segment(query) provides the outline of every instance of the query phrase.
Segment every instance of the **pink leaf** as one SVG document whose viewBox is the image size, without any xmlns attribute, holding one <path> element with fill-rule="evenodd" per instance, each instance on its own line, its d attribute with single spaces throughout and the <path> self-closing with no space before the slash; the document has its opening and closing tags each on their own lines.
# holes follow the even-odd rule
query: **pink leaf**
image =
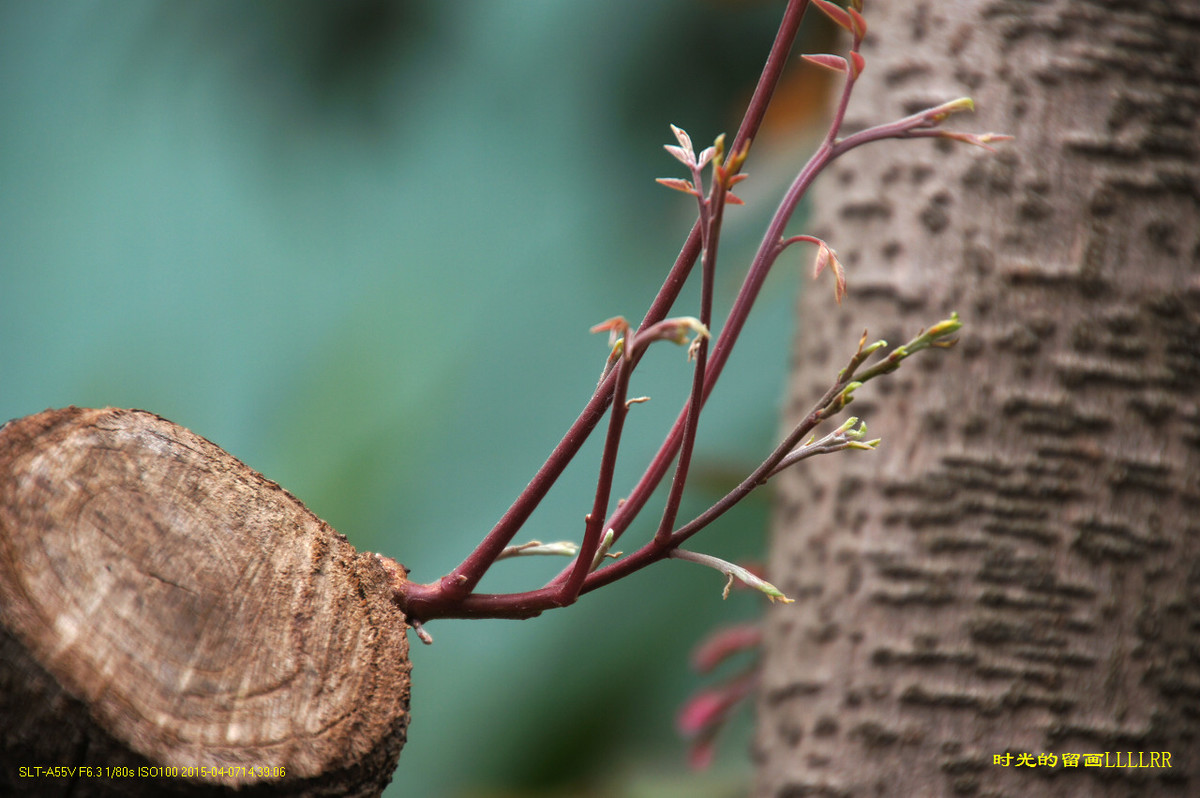
<svg viewBox="0 0 1200 798">
<path fill-rule="evenodd" d="M 861 13 L 853 7 L 847 9 L 848 13 L 851 18 L 852 34 L 857 41 L 861 41 L 864 38 L 867 31 L 867 24 Z"/>
<path fill-rule="evenodd" d="M 861 54 L 853 50 L 850 54 L 852 61 L 852 75 L 855 79 L 861 74 L 865 66 L 865 59 Z"/>
<path fill-rule="evenodd" d="M 621 316 L 616 316 L 590 328 L 589 333 L 609 332 L 609 347 L 614 346 L 621 337 L 627 335 L 630 329 L 630 325 L 625 318 Z"/>
<path fill-rule="evenodd" d="M 844 269 L 835 252 L 825 243 L 821 241 L 814 265 L 813 278 L 817 278 L 826 266 L 830 266 L 835 273 L 835 298 L 839 306 L 842 298 L 846 293 L 846 281 Z"/>
<path fill-rule="evenodd" d="M 836 280 L 835 283 L 835 296 L 836 302 L 840 305 L 842 298 L 847 294 L 847 286 L 844 268 L 834 253 L 831 259 Z"/>
<path fill-rule="evenodd" d="M 629 328 L 629 324 L 625 318 L 621 316 L 617 316 L 606 320 L 590 328 L 589 332 L 592 333 L 604 332 L 623 331 Z"/>
<path fill-rule="evenodd" d="M 693 768 L 702 769 L 711 762 L 715 739 L 733 708 L 746 701 L 758 685 L 760 678 L 760 670 L 757 666 L 714 688 L 694 694 L 686 703 L 677 717 L 677 726 L 684 735 L 692 738 L 692 746 L 688 756 Z"/>
<path fill-rule="evenodd" d="M 831 250 L 824 242 L 820 242 L 818 252 L 814 264 L 812 276 L 815 281 L 818 277 L 828 264 L 831 252 Z"/>
<path fill-rule="evenodd" d="M 692 164 L 692 154 L 690 151 L 678 146 L 672 145 L 664 145 L 664 149 L 666 150 L 674 157 L 682 163 L 690 167 Z"/>
<path fill-rule="evenodd" d="M 845 59 L 840 56 L 829 54 L 804 54 L 800 58 L 816 65 L 835 71 L 844 73 L 847 72 L 847 64 Z"/>
<path fill-rule="evenodd" d="M 725 660 L 738 653 L 758 647 L 762 640 L 762 632 L 758 625 L 752 624 L 740 624 L 720 630 L 707 638 L 692 654 L 692 667 L 699 673 L 708 673 Z"/>
<path fill-rule="evenodd" d="M 721 722 L 730 705 L 730 697 L 726 692 L 714 690 L 706 690 L 695 694 L 687 701 L 677 717 L 677 728 L 684 736 L 692 736 L 698 734 L 703 730 Z"/>
<path fill-rule="evenodd" d="M 699 195 L 690 181 L 679 178 L 657 178 L 655 181 L 669 188 L 696 196 Z"/>
<path fill-rule="evenodd" d="M 671 123 L 670 127 L 681 147 L 689 154 L 694 153 L 694 147 L 688 134 L 682 129 L 672 124 Z"/>
<path fill-rule="evenodd" d="M 812 0 L 812 2 L 836 24 L 849 32 L 853 33 L 852 20 L 849 14 L 846 10 L 826 0 Z"/>
</svg>

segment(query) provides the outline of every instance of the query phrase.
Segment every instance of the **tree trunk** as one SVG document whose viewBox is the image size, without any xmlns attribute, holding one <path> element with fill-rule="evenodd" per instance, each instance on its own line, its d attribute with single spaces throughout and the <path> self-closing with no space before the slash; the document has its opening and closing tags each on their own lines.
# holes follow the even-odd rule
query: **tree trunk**
<svg viewBox="0 0 1200 798">
<path fill-rule="evenodd" d="M 389 782 L 404 742 L 408 715 L 409 673 L 404 617 L 391 602 L 393 572 L 375 555 L 361 554 L 292 496 L 203 438 L 147 412 L 68 408 L 16 420 L 0 428 L 0 779 L 0 795 L 378 795 Z"/>
<path fill-rule="evenodd" d="M 981 120 L 951 119 L 952 126 L 1014 134 L 997 156 L 948 142 L 889 142 L 850 154 L 822 179 L 814 229 L 844 255 L 851 293 L 841 309 L 821 290 L 808 290 L 802 304 L 790 413 L 804 413 L 849 354 L 862 329 L 896 343 L 957 309 L 966 324 L 955 351 L 922 353 L 891 378 L 868 387 L 852 409 L 884 440 L 879 453 L 841 453 L 791 474 L 781 485 L 772 555 L 773 581 L 798 602 L 770 614 L 760 712 L 758 794 L 765 796 L 1111 796 L 1200 794 L 1200 46 L 1200 10 L 1194 2 L 964 0 L 867 4 L 866 70 L 850 113 L 854 124 L 876 123 L 965 93 L 976 98 Z"/>
</svg>

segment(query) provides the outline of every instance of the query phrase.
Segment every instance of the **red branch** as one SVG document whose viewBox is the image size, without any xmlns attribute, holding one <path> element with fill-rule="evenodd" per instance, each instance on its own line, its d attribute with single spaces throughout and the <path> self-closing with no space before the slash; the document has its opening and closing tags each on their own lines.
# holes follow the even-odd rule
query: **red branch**
<svg viewBox="0 0 1200 798">
<path fill-rule="evenodd" d="M 957 100 L 838 139 L 852 90 L 865 66 L 859 50 L 867 25 L 854 7 L 847 9 L 822 1 L 816 5 L 853 36 L 847 60 L 824 55 L 809 60 L 844 73 L 844 86 L 826 137 L 786 191 L 769 224 L 711 352 L 709 342 L 717 251 L 725 203 L 739 201 L 727 191 L 744 176 L 738 173 L 782 73 L 808 0 L 790 0 L 769 56 L 727 160 L 721 139 L 697 157 L 686 132 L 673 127 L 679 145 L 666 148 L 691 170 L 692 182 L 669 178 L 660 182 L 697 197 L 700 217 L 637 331 L 630 331 L 623 319 L 613 319 L 601 326 L 623 335 L 591 400 L 534 477 L 477 548 L 453 571 L 429 585 L 397 580 L 396 601 L 415 623 L 439 617 L 529 617 L 573 602 L 581 595 L 670 556 L 688 538 L 710 524 L 784 467 L 816 454 L 875 445 L 856 443 L 851 421 L 812 447 L 803 443 L 816 426 L 847 406 L 856 387 L 867 380 L 894 370 L 904 358 L 921 349 L 950 345 L 944 338 L 959 327 L 956 317 L 938 324 L 855 378 L 856 371 L 883 343 L 864 347 L 866 338 L 821 400 L 759 467 L 724 497 L 690 522 L 676 528 L 702 408 L 721 374 L 773 264 L 792 243 L 818 243 L 817 271 L 831 263 L 836 276 L 835 295 L 840 303 L 846 284 L 841 264 L 826 243 L 805 235 L 784 237 L 786 227 L 815 178 L 830 162 L 856 147 L 878 139 L 940 136 L 983 146 L 1008 137 L 950 132 L 937 128 L 949 115 L 972 108 L 969 98 Z M 612 405 L 593 505 L 575 561 L 541 589 L 509 594 L 478 594 L 473 591 Z M 679 340 L 688 326 L 698 333 L 692 349 L 696 361 L 689 397 L 659 449 L 625 501 L 607 516 L 617 455 L 626 412 L 626 393 L 630 376 L 649 342 L 665 338 Z M 674 461 L 677 466 L 657 531 L 645 545 L 618 561 L 598 569 L 597 554 L 609 530 L 614 541 L 629 528 Z M 702 259 L 700 319 L 665 319 L 699 255 Z M 712 181 L 705 197 L 701 171 L 712 162 Z"/>
</svg>

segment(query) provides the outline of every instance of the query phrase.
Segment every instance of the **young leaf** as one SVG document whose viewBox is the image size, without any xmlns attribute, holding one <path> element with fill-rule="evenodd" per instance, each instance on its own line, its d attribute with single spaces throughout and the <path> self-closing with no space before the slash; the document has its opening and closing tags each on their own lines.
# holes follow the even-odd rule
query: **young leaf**
<svg viewBox="0 0 1200 798">
<path fill-rule="evenodd" d="M 856 79 L 862 72 L 865 66 L 865 59 L 861 54 L 853 50 L 850 54 L 852 62 L 851 69 L 851 76 Z"/>
<path fill-rule="evenodd" d="M 670 551 L 670 557 L 689 561 L 715 569 L 726 575 L 727 581 L 723 594 L 723 598 L 727 598 L 730 587 L 735 579 L 750 587 L 763 593 L 772 602 L 779 600 L 785 603 L 792 603 L 793 599 L 789 598 L 773 585 L 745 568 L 713 556 L 677 548 Z"/>
<path fill-rule="evenodd" d="M 691 181 L 680 178 L 656 178 L 656 182 L 669 188 L 695 196 L 700 196 Z"/>
<path fill-rule="evenodd" d="M 867 30 L 867 25 L 865 20 L 859 10 L 852 6 L 846 10 L 851 18 L 852 33 L 856 41 L 860 41 L 865 37 Z"/>
<path fill-rule="evenodd" d="M 852 34 L 854 34 L 853 21 L 849 13 L 844 9 L 827 0 L 812 0 L 812 2 L 836 24 Z"/>
<path fill-rule="evenodd" d="M 697 673 L 705 674 L 710 672 L 727 659 L 741 652 L 753 649 L 761 645 L 762 639 L 762 628 L 755 624 L 739 624 L 718 631 L 705 640 L 692 654 L 692 667 Z"/>
<path fill-rule="evenodd" d="M 846 280 L 844 268 L 834 251 L 825 243 L 821 240 L 818 250 L 813 271 L 813 280 L 818 277 L 828 264 L 835 274 L 835 301 L 840 305 L 842 298 L 846 293 Z"/>
<path fill-rule="evenodd" d="M 827 69 L 843 73 L 848 72 L 847 62 L 843 57 L 830 54 L 804 54 L 800 57 L 804 60 Z"/>
</svg>

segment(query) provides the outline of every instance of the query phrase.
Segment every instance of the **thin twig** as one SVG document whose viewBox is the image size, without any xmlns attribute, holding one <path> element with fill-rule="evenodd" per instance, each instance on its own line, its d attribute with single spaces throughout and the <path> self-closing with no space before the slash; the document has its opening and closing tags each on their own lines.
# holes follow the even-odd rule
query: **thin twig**
<svg viewBox="0 0 1200 798">
<path fill-rule="evenodd" d="M 603 451 L 592 511 L 587 517 L 584 537 L 570 575 L 563 587 L 560 598 L 566 604 L 576 599 L 588 573 L 593 570 L 593 563 L 602 541 L 603 522 L 608 511 L 611 489 L 624 422 L 628 412 L 626 401 L 630 373 L 632 369 L 632 331 L 626 329 L 623 349 L 615 369 L 616 373 L 614 398 L 611 406 L 609 426 Z"/>
<path fill-rule="evenodd" d="M 691 391 L 687 403 L 683 432 L 676 469 L 655 538 L 661 544 L 667 541 L 675 524 L 687 479 L 704 399 L 704 388 L 708 355 L 708 338 L 698 339 Z M 711 328 L 711 320 L 717 255 L 726 194 L 722 179 L 714 178 L 709 197 L 699 199 L 700 216 L 706 230 L 701 258 L 701 296 L 700 321 L 707 328 Z"/>
</svg>

